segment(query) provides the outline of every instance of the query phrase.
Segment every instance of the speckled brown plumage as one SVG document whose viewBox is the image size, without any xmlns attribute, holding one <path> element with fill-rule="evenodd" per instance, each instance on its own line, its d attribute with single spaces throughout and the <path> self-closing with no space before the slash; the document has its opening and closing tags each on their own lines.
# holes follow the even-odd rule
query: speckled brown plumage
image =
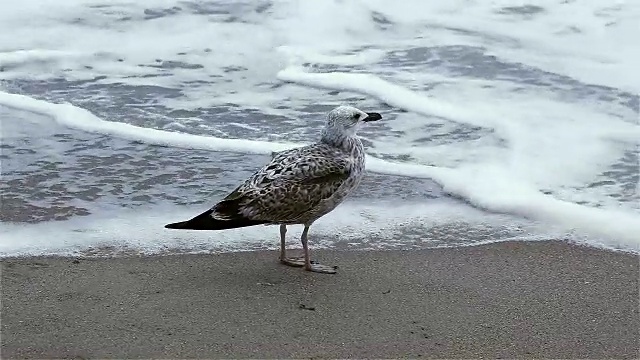
<svg viewBox="0 0 640 360">
<path fill-rule="evenodd" d="M 351 149 L 342 149 L 322 143 L 315 144 L 278 153 L 269 163 L 255 173 L 222 201 L 237 202 L 238 206 L 233 208 L 239 213 L 229 213 L 225 211 L 216 211 L 216 207 L 212 208 L 214 218 L 222 220 L 238 216 L 278 224 L 305 224 L 313 221 L 330 211 L 342 201 L 360 182 L 364 168 L 364 155 L 361 142 L 355 138 Z"/>
</svg>

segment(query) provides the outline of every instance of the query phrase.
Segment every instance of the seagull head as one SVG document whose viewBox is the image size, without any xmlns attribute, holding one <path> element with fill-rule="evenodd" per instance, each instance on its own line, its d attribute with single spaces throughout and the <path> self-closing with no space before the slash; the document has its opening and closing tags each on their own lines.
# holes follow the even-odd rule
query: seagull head
<svg viewBox="0 0 640 360">
<path fill-rule="evenodd" d="M 326 128 L 350 136 L 355 135 L 358 125 L 364 122 L 376 121 L 382 119 L 382 117 L 379 113 L 362 111 L 354 107 L 348 106 L 338 106 L 329 112 L 327 116 Z"/>
</svg>

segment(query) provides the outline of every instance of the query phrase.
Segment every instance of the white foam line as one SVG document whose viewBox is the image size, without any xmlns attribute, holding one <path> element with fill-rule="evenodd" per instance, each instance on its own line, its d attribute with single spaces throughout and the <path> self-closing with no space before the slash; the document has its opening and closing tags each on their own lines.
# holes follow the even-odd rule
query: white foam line
<svg viewBox="0 0 640 360">
<path fill-rule="evenodd" d="M 15 51 L 0 51 L 0 66 L 5 66 L 25 63 L 29 61 L 48 60 L 58 60 L 67 57 L 75 57 L 83 55 L 77 52 L 62 51 L 56 50 L 17 50 Z"/>
<path fill-rule="evenodd" d="M 65 126 L 93 133 L 107 134 L 122 138 L 138 141 L 142 141 L 151 144 L 218 151 L 224 151 L 259 154 L 269 154 L 273 151 L 280 151 L 301 145 L 292 143 L 278 143 L 253 140 L 249 145 L 245 139 L 234 139 L 210 137 L 139 127 L 129 124 L 102 120 L 87 110 L 80 108 L 68 103 L 55 104 L 22 95 L 8 93 L 0 91 L 0 104 L 8 107 L 40 114 L 50 117 L 59 124 Z"/>
<path fill-rule="evenodd" d="M 504 170 L 486 165 L 479 167 L 466 167 L 454 169 L 410 164 L 396 163 L 375 158 L 367 157 L 367 169 L 374 172 L 419 178 L 429 178 L 440 184 L 446 193 L 463 199 L 473 205 L 495 212 L 509 213 L 531 219 L 550 222 L 572 229 L 576 229 L 607 238 L 608 244 L 640 251 L 640 216 L 623 211 L 595 208 L 561 200 L 543 193 L 514 177 Z"/>
<path fill-rule="evenodd" d="M 367 155 L 367 170 L 372 172 L 418 178 L 429 178 L 441 184 L 446 192 L 464 199 L 474 205 L 492 211 L 509 213 L 529 218 L 557 223 L 611 239 L 608 243 L 629 248 L 640 249 L 640 216 L 621 211 L 593 208 L 557 199 L 542 193 L 531 186 L 509 175 L 505 170 L 484 165 L 480 168 L 467 167 L 454 169 L 413 164 L 397 163 L 380 159 Z M 265 154 L 298 146 L 301 144 L 281 143 L 236 139 L 228 139 L 171 132 L 147 128 L 142 128 L 123 123 L 104 121 L 86 110 L 67 103 L 55 104 L 21 95 L 0 92 L 0 105 L 33 112 L 49 116 L 62 125 L 90 132 L 110 134 L 119 137 L 151 143 L 190 149 Z"/>
<path fill-rule="evenodd" d="M 403 87 L 382 79 L 372 74 L 336 72 L 310 73 L 305 71 L 300 67 L 293 66 L 278 72 L 277 77 L 281 80 L 307 86 L 332 90 L 351 91 L 372 96 L 392 106 L 423 115 L 428 116 L 435 116 L 456 122 L 487 128 L 492 128 L 506 141 L 523 130 L 518 126 L 519 120 L 512 114 L 507 114 L 497 107 L 489 104 L 474 103 L 472 107 L 452 103 L 431 98 L 426 95 Z M 636 141 L 640 135 L 640 126 L 623 126 L 617 125 L 603 132 L 602 136 L 631 142 Z"/>
<path fill-rule="evenodd" d="M 377 49 L 366 49 L 353 54 L 343 55 L 327 55 L 316 52 L 309 48 L 303 48 L 285 45 L 277 47 L 276 50 L 289 58 L 291 62 L 303 63 L 308 62 L 349 66 L 354 65 L 361 65 L 365 63 L 370 63 L 378 61 L 385 56 L 385 51 Z"/>
<path fill-rule="evenodd" d="M 382 79 L 374 75 L 361 73 L 328 72 L 324 73 L 308 73 L 297 67 L 289 67 L 277 73 L 277 78 L 284 81 L 297 83 L 309 86 L 337 90 L 351 91 L 372 96 L 377 98 L 392 106 L 412 111 L 427 116 L 435 116 L 471 125 L 485 127 L 490 126 L 495 128 L 497 124 L 494 117 L 484 116 L 480 110 L 468 111 L 458 105 L 451 104 L 433 99 Z"/>
</svg>

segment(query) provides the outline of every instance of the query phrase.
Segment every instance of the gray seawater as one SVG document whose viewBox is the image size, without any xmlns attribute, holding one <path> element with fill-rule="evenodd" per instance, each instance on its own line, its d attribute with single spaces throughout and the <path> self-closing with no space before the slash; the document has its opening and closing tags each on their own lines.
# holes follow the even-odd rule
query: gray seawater
<svg viewBox="0 0 640 360">
<path fill-rule="evenodd" d="M 225 195 L 265 162 L 269 160 L 269 156 L 181 149 L 147 144 L 65 128 L 44 117 L 32 123 L 39 115 L 0 108 L 3 130 L 13 134 L 1 145 L 2 173 L 2 209 L 0 220 L 4 222 L 27 223 L 62 221 L 108 211 L 139 208 L 143 211 L 154 205 L 172 204 L 189 207 L 195 211 L 203 210 Z M 369 237 L 361 243 L 352 239 L 341 241 L 337 238 L 315 240 L 330 241 L 334 247 L 351 248 L 416 248 L 472 244 L 490 240 L 508 239 L 528 234 L 525 229 L 470 225 L 462 221 L 425 228 L 416 223 L 398 224 L 397 236 L 402 239 L 390 245 L 385 235 Z M 392 213 L 394 205 L 433 202 L 472 207 L 462 201 L 445 195 L 438 184 L 427 180 L 370 173 L 347 203 L 387 203 Z M 274 239 L 266 238 L 264 244 L 245 245 L 257 249 L 274 246 L 268 243 L 276 238 L 274 229 Z M 99 254 L 118 253 L 121 249 L 102 249 Z M 41 123 L 49 121 L 49 125 L 42 128 Z M 177 252 L 184 250 L 176 248 L 168 251 Z"/>
<path fill-rule="evenodd" d="M 43 116 L 0 106 L 0 120 L 4 137 L 0 145 L 2 168 L 0 221 L 22 223 L 66 220 L 121 208 L 134 209 L 166 204 L 189 206 L 195 211 L 204 210 L 268 160 L 267 156 L 164 147 L 66 128 Z M 14 79 L 2 81 L 2 88 L 7 91 L 53 102 L 67 102 L 89 110 L 104 120 L 160 129 L 221 137 L 278 141 L 311 142 L 317 138 L 326 112 L 339 103 L 358 103 L 362 109 L 381 112 L 390 122 L 403 111 L 374 98 L 349 92 L 315 89 L 305 90 L 315 94 L 318 101 L 301 107 L 283 100 L 280 108 L 294 110 L 301 118 L 272 115 L 233 104 L 185 110 L 165 107 L 162 101 L 181 97 L 186 87 L 217 87 L 224 78 L 209 78 L 186 82 L 175 88 L 159 86 L 102 83 L 104 76 L 97 76 L 93 79 L 78 81 L 61 78 L 44 80 Z M 564 75 L 551 73 L 523 64 L 505 62 L 485 53 L 482 47 L 456 45 L 412 48 L 389 51 L 377 65 L 409 72 L 427 70 L 461 78 L 504 81 L 547 90 L 568 101 L 601 101 L 639 113 L 639 95 L 608 87 L 586 84 Z M 395 247 L 428 247 L 442 245 L 460 245 L 532 235 L 526 227 L 530 220 L 514 218 L 511 226 L 491 225 L 480 226 L 454 222 L 433 228 L 398 224 L 398 236 L 408 239 Z M 439 202 L 472 208 L 469 204 L 447 195 L 437 183 L 427 180 L 376 174 L 370 174 L 349 202 L 366 204 L 371 201 L 393 204 Z M 630 149 L 589 187 L 611 187 L 612 196 L 628 204 L 640 201 L 636 188 L 640 177 L 638 149 Z M 488 135 L 489 130 L 464 124 L 456 124 L 444 134 L 437 125 L 423 127 L 423 143 L 438 144 L 472 141 Z M 153 63 L 139 65 L 161 68 L 164 72 L 198 70 L 200 65 L 160 58 Z M 239 9 L 216 6 L 208 8 L 189 2 L 188 10 L 227 16 L 230 22 Z M 316 72 L 339 71 L 358 73 L 367 71 L 359 66 L 310 66 Z M 300 87 L 275 79 L 258 85 L 263 92 L 289 87 Z M 388 134 L 384 124 L 363 129 L 362 135 L 368 139 Z M 148 9 L 144 12 L 150 19 L 171 15 L 178 10 Z M 357 241 L 335 241 L 334 246 L 358 246 Z M 223 71 L 230 73 L 242 72 L 247 69 L 231 67 Z M 517 13 L 528 14 L 529 7 L 510 9 Z M 408 160 L 404 157 L 377 155 L 385 159 Z M 439 84 L 427 83 L 420 90 L 427 90 Z M 385 235 L 380 235 L 379 244 L 385 244 Z M 177 117 L 184 126 L 174 126 Z M 377 18 L 382 27 L 388 20 Z M 487 213 L 488 217 L 509 215 Z M 366 239 L 369 246 L 376 239 Z M 467 30 L 451 28 L 454 32 Z"/>
</svg>

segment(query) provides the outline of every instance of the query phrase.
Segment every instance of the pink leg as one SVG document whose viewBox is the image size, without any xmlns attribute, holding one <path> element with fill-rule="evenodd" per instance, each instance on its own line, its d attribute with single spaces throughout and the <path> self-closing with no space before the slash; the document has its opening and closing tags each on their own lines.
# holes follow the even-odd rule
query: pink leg
<svg viewBox="0 0 640 360">
<path fill-rule="evenodd" d="M 287 258 L 286 253 L 286 238 L 285 238 L 287 230 L 286 225 L 282 224 L 280 226 L 281 243 L 280 256 L 280 262 L 286 265 L 296 267 L 300 267 L 304 266 L 304 262 L 302 258 Z"/>
<path fill-rule="evenodd" d="M 336 274 L 336 267 L 323 265 L 311 262 L 310 257 L 308 246 L 308 237 L 307 237 L 310 224 L 305 224 L 305 226 L 301 237 L 301 241 L 303 246 L 304 254 L 304 269 L 307 271 L 317 272 L 319 273 Z"/>
</svg>

